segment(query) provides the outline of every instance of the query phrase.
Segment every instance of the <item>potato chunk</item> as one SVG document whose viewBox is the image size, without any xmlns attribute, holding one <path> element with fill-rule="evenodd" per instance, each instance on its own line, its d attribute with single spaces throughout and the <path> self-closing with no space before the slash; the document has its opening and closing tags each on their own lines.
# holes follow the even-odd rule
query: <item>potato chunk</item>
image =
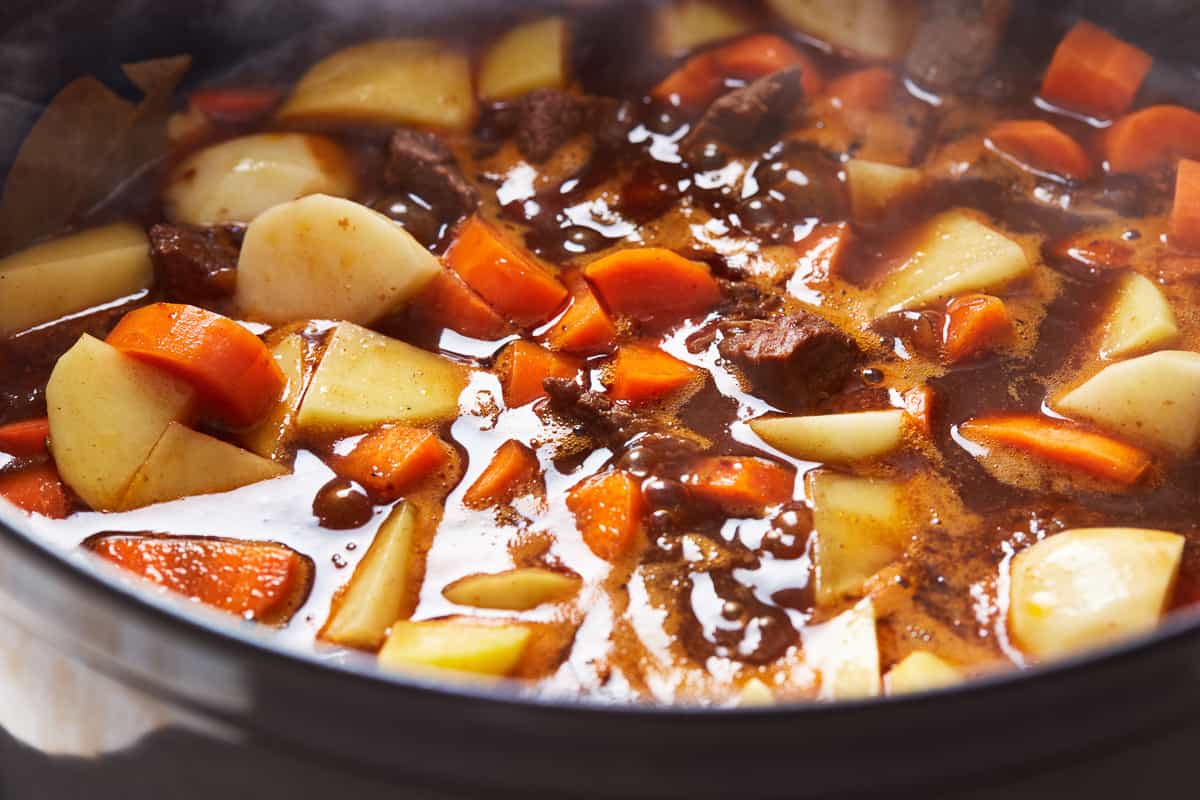
<svg viewBox="0 0 1200 800">
<path fill-rule="evenodd" d="M 248 223 L 265 211 L 279 204 L 317 193 L 339 196 L 351 196 L 356 184 L 353 164 L 338 144 L 324 137 L 297 133 L 263 133 L 231 139 L 198 151 L 182 161 L 172 172 L 164 197 L 165 213 L 170 220 L 193 225 L 212 225 L 226 223 Z"/>
<path fill-rule="evenodd" d="M 813 506 L 813 523 L 816 534 L 816 598 L 819 603 L 828 603 L 860 592 L 866 579 L 901 556 L 904 550 L 903 534 L 907 517 L 902 484 L 891 481 L 852 477 L 826 471 L 818 471 L 808 476 L 808 488 Z"/>
<path fill-rule="evenodd" d="M 405 602 L 411 591 L 413 578 L 411 564 L 417 515 L 413 507 L 406 503 L 394 508 L 379 529 L 349 582 L 335 599 L 329 618 L 319 635 L 323 639 L 343 646 L 375 650 L 384 642 L 388 630 L 403 613 Z"/>
<path fill-rule="evenodd" d="M 1065 416 L 1088 420 L 1109 432 L 1166 452 L 1182 456 L 1194 451 L 1200 443 L 1200 354 L 1183 351 L 1161 351 L 1107 366 L 1092 378 L 1051 402 L 1052 408 Z"/>
<path fill-rule="evenodd" d="M 876 632 L 876 616 L 872 601 L 868 597 L 828 622 L 805 628 L 802 633 L 805 661 L 821 674 L 820 698 L 830 700 L 872 697 L 880 694 L 881 686 L 879 654 Z"/>
<path fill-rule="evenodd" d="M 884 677 L 884 686 L 889 695 L 927 691 L 959 683 L 964 679 L 958 669 L 931 653 L 924 651 L 918 651 L 910 654 L 893 667 Z"/>
<path fill-rule="evenodd" d="M 304 341 L 299 334 L 290 334 L 278 342 L 271 350 L 273 358 L 285 376 L 286 385 L 282 396 L 259 423 L 240 437 L 241 443 L 249 450 L 263 457 L 278 461 L 288 460 L 290 456 L 288 444 L 293 432 L 296 417 L 305 388 L 304 363 Z"/>
<path fill-rule="evenodd" d="M 50 435 L 50 449 L 63 480 L 94 510 L 117 510 L 129 484 L 171 423 L 188 419 L 195 405 L 195 392 L 186 383 L 124 354 L 87 334 L 57 361 L 46 388 Z"/>
<path fill-rule="evenodd" d="M 1100 350 L 1101 357 L 1107 359 L 1119 359 L 1144 353 L 1173 344 L 1179 338 L 1179 331 L 1171 305 L 1164 294 L 1151 280 L 1137 273 L 1131 273 L 1123 278 L 1118 286 L 1115 300 L 1106 320 Z"/>
<path fill-rule="evenodd" d="M 858 222 L 874 222 L 880 220 L 891 205 L 901 200 L 924 183 L 924 176 L 921 170 L 861 159 L 850 159 L 845 167 L 853 217 Z"/>
<path fill-rule="evenodd" d="M 481 99 L 494 100 L 516 97 L 535 89 L 546 88 L 564 88 L 567 82 L 568 44 L 569 32 L 562 17 L 550 17 L 521 25 L 509 31 L 492 44 L 483 57 L 478 79 L 478 92 Z"/>
<path fill-rule="evenodd" d="M 901 310 L 917 308 L 966 292 L 992 292 L 1030 273 L 1032 266 L 1020 245 L 961 210 L 951 210 L 930 221 L 919 234 L 911 255 L 898 269 L 886 276 L 878 287 L 875 313 L 877 317 Z"/>
<path fill-rule="evenodd" d="M 903 439 L 905 412 L 899 409 L 822 415 L 769 418 L 752 421 L 750 426 L 766 443 L 796 458 L 819 462 L 847 462 L 875 458 L 888 454 L 899 447 Z"/>
<path fill-rule="evenodd" d="M 1163 612 L 1177 576 L 1185 539 L 1174 533 L 1153 530 L 1121 528 L 1096 528 L 1067 531 L 1050 537 L 1019 553 L 1012 561 L 1009 628 L 1017 645 L 1026 653 L 1040 659 L 1063 656 L 1152 629 Z"/>
<path fill-rule="evenodd" d="M 150 287 L 154 278 L 147 236 L 139 226 L 121 223 L 88 230 L 28 248 L 0 260 L 0 336 L 7 336 L 38 325 L 56 320 L 66 315 L 135 294 Z"/>
<path fill-rule="evenodd" d="M 867 59 L 894 59 L 902 57 L 906 52 L 914 34 L 920 11 L 920 5 L 909 0 L 886 2 L 879 0 L 768 0 L 770 8 L 788 23 L 798 29 L 829 44 L 836 49 Z"/>
<path fill-rule="evenodd" d="M 133 478 L 120 504 L 121 511 L 197 495 L 220 493 L 287 474 L 288 470 L 279 464 L 210 436 L 198 432 L 176 422 L 171 422 Z"/>
<path fill-rule="evenodd" d="M 704 45 L 737 36 L 748 31 L 750 26 L 746 19 L 734 13 L 723 4 L 709 0 L 675 0 L 658 5 L 655 10 L 655 43 L 657 51 L 667 56 L 679 56 Z"/>
<path fill-rule="evenodd" d="M 417 424 L 451 419 L 457 415 L 459 396 L 466 384 L 466 369 L 442 357 L 349 323 L 341 323 L 333 334 L 301 404 L 297 419 L 299 429 L 349 433 L 368 430 L 386 422 Z"/>
<path fill-rule="evenodd" d="M 519 623 L 493 624 L 456 618 L 444 620 L 396 623 L 379 654 L 379 661 L 384 667 L 402 670 L 446 669 L 489 676 L 503 676 L 511 674 L 518 666 L 532 635 L 532 628 Z"/>
<path fill-rule="evenodd" d="M 403 228 L 377 212 L 351 201 L 318 194 L 278 205 L 258 217 L 248 228 L 239 258 L 235 302 L 246 316 L 274 325 L 306 319 L 333 319 L 368 324 L 399 307 L 427 286 L 440 269 L 437 259 Z"/>
<path fill-rule="evenodd" d="M 453 583 L 444 590 L 445 597 L 456 604 L 481 608 L 521 611 L 532 609 L 544 603 L 568 599 L 579 591 L 581 581 L 577 577 L 541 568 L 521 568 L 499 573 L 468 576 Z"/>
<path fill-rule="evenodd" d="M 310 68 L 277 114 L 280 121 L 325 124 L 399 126 L 426 126 L 462 130 L 468 128 L 474 119 L 475 107 L 469 62 L 465 53 L 445 43 L 418 39 L 383 39 L 358 45 L 336 52 Z"/>
</svg>

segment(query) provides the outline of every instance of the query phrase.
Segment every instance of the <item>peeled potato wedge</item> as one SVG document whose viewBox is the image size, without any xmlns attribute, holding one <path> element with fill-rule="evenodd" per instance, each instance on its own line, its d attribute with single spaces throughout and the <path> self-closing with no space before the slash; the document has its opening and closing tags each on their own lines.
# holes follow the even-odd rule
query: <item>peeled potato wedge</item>
<svg viewBox="0 0 1200 800">
<path fill-rule="evenodd" d="M 1177 534 L 1155 530 L 1120 528 L 1097 528 L 1066 531 L 1052 536 L 1019 553 L 1012 561 L 1009 629 L 1017 646 L 1039 660 L 1064 656 L 1152 629 L 1161 617 L 1172 591 L 1182 556 L 1185 539 Z"/>
<path fill-rule="evenodd" d="M 518 623 L 491 624 L 457 618 L 444 620 L 396 623 L 378 655 L 380 664 L 387 668 L 403 670 L 443 669 L 496 677 L 509 675 L 516 670 L 532 636 L 532 628 Z"/>
<path fill-rule="evenodd" d="M 270 208 L 308 195 L 320 193 L 337 196 L 348 196 L 354 193 L 356 182 L 353 163 L 339 145 L 326 137 L 297 133 L 262 133 L 232 139 L 204 148 L 185 159 L 172 171 L 164 196 L 164 210 L 170 221 L 202 226 L 229 223 L 248 223 Z"/>
<path fill-rule="evenodd" d="M 417 424 L 453 419 L 458 413 L 458 398 L 466 384 L 465 368 L 442 357 L 349 323 L 341 323 L 330 338 L 324 355 L 306 391 L 297 416 L 298 429 L 348 433 L 366 431 L 386 422 Z"/>
<path fill-rule="evenodd" d="M 849 462 L 880 457 L 897 449 L 902 444 L 906 414 L 900 409 L 821 415 L 771 418 L 756 420 L 750 423 L 750 428 L 768 444 L 796 458 L 818 462 Z"/>
<path fill-rule="evenodd" d="M 884 216 L 888 208 L 922 185 L 924 181 L 924 174 L 917 169 L 861 159 L 850 159 L 845 166 L 853 218 L 859 222 L 876 222 Z"/>
<path fill-rule="evenodd" d="M 400 226 L 371 209 L 348 200 L 317 194 L 275 206 L 255 219 L 248 227 L 239 258 L 235 301 L 245 316 L 275 325 L 306 319 L 333 319 L 368 324 L 394 310 L 418 294 L 437 275 L 440 267 L 436 258 Z"/>
<path fill-rule="evenodd" d="M 760 679 L 752 678 L 743 685 L 737 696 L 735 705 L 739 707 L 764 707 L 774 705 L 775 697 L 769 686 Z"/>
<path fill-rule="evenodd" d="M 1164 293 L 1149 279 L 1137 273 L 1131 273 L 1123 278 L 1118 285 L 1114 302 L 1105 322 L 1100 352 L 1102 358 L 1110 360 L 1134 356 L 1174 344 L 1178 339 L 1180 334 L 1172 308 Z"/>
<path fill-rule="evenodd" d="M 746 19 L 732 11 L 732 7 L 710 0 L 676 0 L 656 6 L 654 14 L 655 47 L 660 53 L 667 56 L 679 56 L 705 45 L 742 34 L 750 30 L 750 25 Z"/>
<path fill-rule="evenodd" d="M 372 650 L 378 649 L 387 636 L 387 631 L 402 614 L 405 602 L 411 590 L 413 541 L 417 522 L 417 513 L 410 504 L 402 504 L 393 509 L 379 529 L 349 582 L 335 599 L 329 618 L 319 635 L 321 639 L 343 646 Z"/>
<path fill-rule="evenodd" d="M 170 424 L 188 419 L 195 406 L 196 394 L 187 384 L 151 366 L 125 355 L 106 343 L 85 335 L 57 361 L 46 388 L 51 452 L 58 470 L 65 483 L 95 511 L 118 510 L 132 480 Z"/>
<path fill-rule="evenodd" d="M 921 10 L 920 4 L 906 0 L 769 0 L 768 4 L 773 11 L 790 25 L 840 51 L 866 59 L 897 59 L 905 54 L 914 34 Z"/>
<path fill-rule="evenodd" d="M 466 53 L 443 42 L 419 39 L 382 39 L 358 45 L 336 52 L 310 68 L 277 113 L 280 122 L 325 125 L 426 126 L 459 130 L 468 129 L 476 114 L 469 62 Z"/>
<path fill-rule="evenodd" d="M 806 628 L 801 632 L 805 661 L 821 674 L 820 698 L 830 700 L 861 698 L 879 696 L 881 689 L 880 664 L 876 630 L 876 616 L 872 601 L 868 597 L 828 622 Z"/>
<path fill-rule="evenodd" d="M 934 654 L 924 651 L 918 651 L 910 654 L 893 667 L 883 678 L 885 690 L 890 695 L 927 691 L 962 682 L 963 677 L 959 670 Z"/>
<path fill-rule="evenodd" d="M 952 210 L 935 217 L 919 233 L 910 256 L 898 269 L 886 276 L 878 287 L 875 315 L 879 317 L 897 311 L 917 308 L 967 292 L 992 292 L 1031 273 L 1032 267 L 1022 246 L 961 210 Z"/>
<path fill-rule="evenodd" d="M 903 486 L 897 482 L 848 476 L 822 470 L 808 475 L 808 490 L 813 506 L 813 524 L 816 534 L 815 554 L 816 598 L 819 603 L 829 603 L 859 593 L 866 579 L 902 556 L 904 549 L 903 532 L 907 516 Z"/>
<path fill-rule="evenodd" d="M 582 581 L 577 577 L 541 568 L 520 568 L 501 573 L 473 575 L 454 582 L 443 591 L 444 596 L 452 602 L 461 605 L 479 608 L 525 611 L 546 603 L 568 599 L 579 591 Z"/>
<path fill-rule="evenodd" d="M 197 495 L 220 493 L 287 474 L 288 469 L 279 464 L 216 438 L 198 432 L 176 422 L 171 422 L 134 476 L 120 503 L 120 510 L 127 510 Z"/>
<path fill-rule="evenodd" d="M 1106 367 L 1090 379 L 1052 401 L 1051 408 L 1066 416 L 1089 421 L 1106 431 L 1157 450 L 1180 456 L 1193 452 L 1200 444 L 1200 353 L 1165 350 L 1123 361 Z"/>
<path fill-rule="evenodd" d="M 569 34 L 565 20 L 561 17 L 551 17 L 519 25 L 500 37 L 484 54 L 478 77 L 478 93 L 481 99 L 496 100 L 517 97 L 535 89 L 548 88 L 564 88 L 568 82 L 567 74 Z"/>
<path fill-rule="evenodd" d="M 131 224 L 121 223 L 87 230 L 28 248 L 0 260 L 0 338 L 95 306 L 135 294 L 151 287 L 154 277 L 147 236 L 141 228 Z"/>
<path fill-rule="evenodd" d="M 247 449 L 263 457 L 281 462 L 287 460 L 291 454 L 288 445 L 294 430 L 296 417 L 305 388 L 304 363 L 305 342 L 299 334 L 290 334 L 278 342 L 271 350 L 273 358 L 285 376 L 286 385 L 282 396 L 259 423 L 240 437 L 241 444 Z"/>
</svg>

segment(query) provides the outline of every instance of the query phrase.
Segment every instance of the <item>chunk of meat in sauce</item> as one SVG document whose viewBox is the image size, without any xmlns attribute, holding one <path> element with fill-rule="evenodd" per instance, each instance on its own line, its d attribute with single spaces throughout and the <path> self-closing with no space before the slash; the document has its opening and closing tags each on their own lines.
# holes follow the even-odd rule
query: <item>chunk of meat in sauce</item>
<svg viewBox="0 0 1200 800">
<path fill-rule="evenodd" d="M 589 132 L 599 147 L 612 148 L 624 143 L 632 125 L 633 116 L 628 104 L 613 98 L 574 94 L 557 89 L 540 89 L 529 92 L 508 112 L 509 124 L 515 131 L 515 142 L 520 153 L 532 163 L 542 163 L 570 139 L 581 132 Z"/>
<path fill-rule="evenodd" d="M 925 19 L 918 29 L 906 62 L 907 70 L 919 84 L 930 90 L 965 93 L 975 88 L 994 60 L 997 47 L 1004 33 L 1010 12 L 1011 0 L 934 0 Z"/>
<path fill-rule="evenodd" d="M 169 301 L 214 306 L 227 301 L 233 294 L 236 283 L 236 270 L 244 229 L 239 226 L 224 226 L 205 228 L 195 228 L 166 224 L 156 224 L 149 229 L 150 250 L 158 284 Z"/>
<path fill-rule="evenodd" d="M 730 92 L 715 100 L 683 140 L 682 151 L 693 160 L 701 156 L 706 145 L 715 142 L 744 150 L 767 142 L 781 132 L 795 111 L 802 105 L 804 98 L 800 67 L 792 66 L 767 75 L 743 87 Z"/>
<path fill-rule="evenodd" d="M 809 408 L 822 398 L 840 389 L 850 376 L 861 358 L 861 352 L 854 340 L 826 320 L 813 314 L 800 312 L 761 320 L 734 321 L 724 324 L 726 335 L 718 345 L 719 353 L 740 369 L 756 394 L 785 409 L 798 410 Z"/>
<path fill-rule="evenodd" d="M 438 136 L 430 132 L 401 129 L 394 132 L 389 142 L 389 152 L 384 177 L 389 186 L 412 193 L 437 207 L 451 222 L 471 214 L 479 204 L 478 190 L 461 173 L 452 154 Z"/>
</svg>

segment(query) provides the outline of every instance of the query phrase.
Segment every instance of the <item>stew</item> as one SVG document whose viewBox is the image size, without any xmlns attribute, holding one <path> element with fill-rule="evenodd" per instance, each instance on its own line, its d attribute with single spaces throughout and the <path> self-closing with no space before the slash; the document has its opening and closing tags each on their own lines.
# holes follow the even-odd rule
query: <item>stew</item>
<svg viewBox="0 0 1200 800">
<path fill-rule="evenodd" d="M 75 177 L 51 216 L 30 217 L 30 170 L 71 113 L 86 133 L 89 90 L 75 83 L 55 101 L 14 165 L 3 205 L 7 252 L 0 267 L 0 496 L 26 513 L 36 535 L 122 567 L 132 581 L 234 614 L 305 649 L 372 654 L 384 668 L 518 678 L 536 692 L 647 701 L 749 704 L 920 691 L 1072 654 L 1146 631 L 1200 599 L 1200 116 L 1154 77 L 1170 66 L 1087 20 L 1059 26 L 997 0 L 908 2 L 675 0 L 522 20 L 467 40 L 396 38 L 347 44 L 302 69 L 183 93 L 172 101 L 178 59 L 128 67 L 146 99 L 126 108 L 130 125 L 95 145 L 106 165 Z"/>
</svg>

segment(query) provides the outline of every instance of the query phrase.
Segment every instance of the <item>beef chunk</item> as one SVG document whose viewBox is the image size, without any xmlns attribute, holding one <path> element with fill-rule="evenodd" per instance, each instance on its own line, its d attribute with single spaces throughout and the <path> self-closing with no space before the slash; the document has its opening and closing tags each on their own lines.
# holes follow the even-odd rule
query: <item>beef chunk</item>
<svg viewBox="0 0 1200 800">
<path fill-rule="evenodd" d="M 918 83 L 930 90 L 967 93 L 975 89 L 993 61 L 997 47 L 1004 33 L 1010 10 L 1010 0 L 933 0 L 926 18 L 918 29 L 906 63 L 908 71 Z"/>
<path fill-rule="evenodd" d="M 723 143 L 737 149 L 744 150 L 767 142 L 781 132 L 804 99 L 800 66 L 792 66 L 767 75 L 742 88 L 730 92 L 715 100 L 682 142 L 682 151 L 691 158 L 696 158 L 709 142 Z"/>
<path fill-rule="evenodd" d="M 603 393 L 585 389 L 577 380 L 566 378 L 546 378 L 544 385 L 549 397 L 551 409 L 577 423 L 581 433 L 614 450 L 621 450 L 633 444 L 655 451 L 660 460 L 676 460 L 699 453 L 704 448 L 698 441 L 668 428 L 654 418 L 640 415 L 614 401 Z"/>
<path fill-rule="evenodd" d="M 470 215 L 477 208 L 479 201 L 477 190 L 460 172 L 452 154 L 436 135 L 428 132 L 401 129 L 394 132 L 389 143 L 389 155 L 384 178 L 389 185 L 409 192 L 432 204 L 451 221 Z"/>
<path fill-rule="evenodd" d="M 493 109 L 493 121 L 502 134 L 513 134 L 519 152 L 531 163 L 545 162 L 559 148 L 580 132 L 590 132 L 598 147 L 610 149 L 625 143 L 633 122 L 632 105 L 613 98 L 590 95 L 578 95 L 555 89 L 539 89 L 527 93 L 514 105 Z"/>
<path fill-rule="evenodd" d="M 740 368 L 755 394 L 783 408 L 796 411 L 810 408 L 824 396 L 838 390 L 847 380 L 860 359 L 861 353 L 856 343 L 835 326 L 816 315 L 801 312 L 772 318 L 726 323 L 726 337 L 718 345 L 719 353 Z"/>
<path fill-rule="evenodd" d="M 236 281 L 236 268 L 244 229 L 239 226 L 226 226 L 206 228 L 193 228 L 159 223 L 150 228 L 149 233 L 152 260 L 155 266 L 157 280 L 167 300 L 205 305 L 218 305 L 232 296 Z"/>
</svg>

